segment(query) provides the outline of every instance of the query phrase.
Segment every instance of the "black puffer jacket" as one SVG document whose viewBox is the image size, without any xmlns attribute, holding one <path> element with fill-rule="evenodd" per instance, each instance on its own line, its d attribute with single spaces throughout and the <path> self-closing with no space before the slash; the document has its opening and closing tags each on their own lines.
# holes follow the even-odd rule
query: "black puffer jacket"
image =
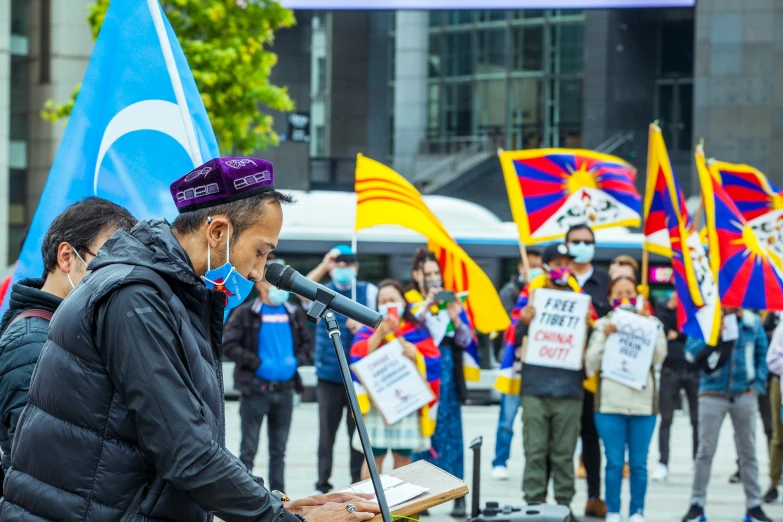
<svg viewBox="0 0 783 522">
<path fill-rule="evenodd" d="M 47 339 L 49 321 L 42 318 L 32 317 L 20 320 L 10 324 L 12 320 L 26 310 L 37 309 L 54 313 L 62 301 L 61 298 L 40 290 L 44 283 L 44 279 L 23 279 L 14 284 L 10 295 L 9 306 L 0 322 L 0 395 L 0 449 L 2 449 L 2 467 L 7 470 L 10 465 L 11 444 L 20 414 L 27 403 L 31 377 L 42 348 Z"/>
<path fill-rule="evenodd" d="M 20 520 L 119 521 L 207 521 L 210 513 L 228 521 L 298 522 L 225 448 L 222 377 L 220 356 L 224 296 L 207 289 L 194 272 L 191 263 L 165 221 L 141 222 L 130 233 L 116 232 L 90 264 L 90 272 L 57 310 L 32 380 L 29 403 L 22 414 L 12 450 L 12 465 L 6 477 L 5 497 L 0 506 L 0 521 Z"/>
</svg>

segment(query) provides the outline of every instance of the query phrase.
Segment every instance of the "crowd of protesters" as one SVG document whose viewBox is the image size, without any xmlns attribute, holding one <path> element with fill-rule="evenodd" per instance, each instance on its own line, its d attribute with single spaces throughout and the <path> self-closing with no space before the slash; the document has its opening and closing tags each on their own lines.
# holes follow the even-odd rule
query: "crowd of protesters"
<svg viewBox="0 0 783 522">
<path fill-rule="evenodd" d="M 0 507 L 0 520 L 10 519 L 34 506 L 44 518 L 51 512 L 46 498 L 58 503 L 65 488 L 29 444 L 47 442 L 67 448 L 77 444 L 97 459 L 114 458 L 117 486 L 130 497 L 114 493 L 108 480 L 94 496 L 97 504 L 123 514 L 162 519 L 175 512 L 195 520 L 208 511 L 230 520 L 251 516 L 252 508 L 232 503 L 232 488 L 258 488 L 259 509 L 293 521 L 362 520 L 377 512 L 360 496 L 331 494 L 334 443 L 344 418 L 349 433 L 351 478 L 355 483 L 369 476 L 331 342 L 323 324 L 313 328 L 306 321 L 307 304 L 263 280 L 263 264 L 284 262 L 270 254 L 280 223 L 251 224 L 248 217 L 253 205 L 276 208 L 287 199 L 273 190 L 252 196 L 245 205 L 215 201 L 212 207 L 189 209 L 185 204 L 173 225 L 160 221 L 138 222 L 123 208 L 94 197 L 75 204 L 54 221 L 43 241 L 44 278 L 18 281 L 8 293 L 9 307 L 0 324 L 0 445 L 7 494 Z M 683 522 L 704 522 L 712 460 L 726 414 L 734 427 L 738 465 L 735 480 L 744 484 L 747 522 L 768 522 L 760 505 L 778 500 L 783 456 L 780 376 L 783 372 L 783 330 L 776 315 L 736 309 L 722 309 L 723 335 L 715 348 L 679 332 L 675 292 L 653 304 L 641 290 L 637 260 L 625 254 L 616 258 L 606 273 L 594 265 L 595 235 L 585 224 L 571 227 L 564 242 L 529 251 L 517 274 L 499 292 L 513 321 L 508 335 L 519 358 L 537 310 L 526 297 L 535 287 L 590 295 L 582 369 L 563 369 L 520 362 L 521 393 L 501 395 L 492 477 L 509 481 L 511 468 L 523 471 L 523 498 L 529 505 L 548 502 L 550 480 L 554 502 L 570 507 L 580 478 L 586 478 L 587 503 L 578 514 L 620 522 L 622 479 L 630 479 L 630 522 L 644 522 L 649 448 L 657 448 L 659 459 L 651 474 L 652 481 L 667 481 L 673 414 L 682 407 L 690 414 L 694 467 L 691 501 Z M 461 407 L 469 400 L 463 372 L 463 352 L 477 338 L 460 298 L 446 298 L 440 264 L 426 248 L 413 252 L 409 282 L 387 279 L 376 285 L 362 280 L 357 254 L 347 245 L 337 245 L 306 276 L 381 313 L 384 319 L 376 331 L 337 316 L 347 357 L 354 363 L 397 340 L 432 388 L 434 403 L 390 426 L 371 405 L 362 409 L 378 467 L 390 454 L 395 468 L 425 459 L 461 479 L 464 475 L 465 446 Z M 294 502 L 269 490 L 285 491 L 285 458 L 296 394 L 303 392 L 300 368 L 315 365 L 318 417 L 316 496 Z M 619 309 L 640 315 L 657 325 L 649 341 L 654 348 L 646 382 L 639 390 L 604 377 L 601 370 L 609 340 L 618 330 L 612 319 Z M 240 394 L 241 443 L 238 460 L 219 448 L 222 442 L 222 397 L 210 372 L 217 357 L 207 348 L 225 309 L 234 308 L 221 331 L 222 355 L 235 363 L 234 382 Z M 232 240 L 241 234 L 256 235 L 264 263 L 247 259 L 237 293 L 206 319 L 199 287 L 222 289 L 243 259 Z M 90 393 L 103 419 L 83 420 L 66 398 L 53 395 L 51 384 L 32 377 L 36 372 L 72 380 L 74 398 Z M 761 413 L 769 445 L 769 489 L 762 492 L 755 446 L 757 414 Z M 90 432 L 82 443 L 57 428 L 56 422 L 107 422 L 115 433 Z M 269 435 L 267 489 L 251 476 L 264 420 Z M 521 407 L 524 461 L 510 459 L 515 420 Z M 142 366 L 123 345 L 132 333 L 150 357 Z M 434 338 L 427 326 L 438 316 L 449 323 L 448 333 Z M 96 478 L 79 465 L 68 472 L 77 484 Z M 139 484 L 122 475 L 125 465 L 151 477 Z M 101 446 L 126 439 L 113 456 L 101 457 Z M 454 502 L 452 517 L 467 516 L 464 499 Z M 207 484 L 214 473 L 226 476 L 233 486 Z M 133 445 L 152 455 L 153 463 L 131 455 Z M 181 349 L 161 347 L 161 338 L 184 343 Z M 155 311 L 159 324 L 150 327 L 143 315 Z M 348 519 L 332 505 L 351 505 Z M 66 454 L 52 464 L 63 470 Z M 172 405 L 162 409 L 156 393 Z M 651 441 L 660 416 L 657 444 Z M 194 491 L 199 491 L 198 501 L 185 500 Z M 43 468 L 36 478 L 24 471 Z M 85 346 L 79 332 L 92 336 Z M 247 299 L 253 285 L 259 297 Z M 182 465 L 175 452 L 191 460 Z"/>
</svg>

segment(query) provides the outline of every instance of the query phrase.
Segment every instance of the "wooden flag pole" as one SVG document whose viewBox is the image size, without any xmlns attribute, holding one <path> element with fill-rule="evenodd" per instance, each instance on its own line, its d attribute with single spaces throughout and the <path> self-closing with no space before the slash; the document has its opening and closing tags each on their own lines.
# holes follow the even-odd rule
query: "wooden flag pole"
<svg viewBox="0 0 783 522">
<path fill-rule="evenodd" d="M 519 244 L 520 256 L 522 262 L 526 277 L 529 277 L 530 269 L 526 246 L 520 240 Z"/>
</svg>

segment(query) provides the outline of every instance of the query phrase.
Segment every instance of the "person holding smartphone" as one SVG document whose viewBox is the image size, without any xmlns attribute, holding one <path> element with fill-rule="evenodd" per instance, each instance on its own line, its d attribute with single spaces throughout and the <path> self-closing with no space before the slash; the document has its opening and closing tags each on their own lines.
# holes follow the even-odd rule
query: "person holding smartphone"
<svg viewBox="0 0 783 522">
<path fill-rule="evenodd" d="M 658 325 L 655 335 L 654 353 L 644 389 L 638 390 L 609 379 L 600 379 L 595 399 L 595 422 L 600 436 L 603 441 L 606 458 L 605 479 L 606 501 L 608 509 L 606 522 L 620 522 L 621 494 L 626 448 L 629 456 L 631 493 L 629 522 L 645 522 L 644 513 L 647 482 L 647 458 L 650 444 L 655 427 L 658 412 L 656 381 L 652 366 L 662 363 L 667 353 L 667 342 L 663 326 L 658 319 L 652 318 Z M 586 369 L 600 375 L 606 345 L 609 338 L 619 330 L 612 321 L 613 311 L 596 322 L 588 344 L 585 361 Z M 649 309 L 643 306 L 639 311 L 635 304 L 638 297 L 635 278 L 620 275 L 609 283 L 608 298 L 614 310 L 621 309 L 637 313 L 644 317 L 650 317 Z"/>
<path fill-rule="evenodd" d="M 421 248 L 413 255 L 412 272 L 412 288 L 406 294 L 407 301 L 412 303 L 412 311 L 418 320 L 426 325 L 440 349 L 441 361 L 441 386 L 436 429 L 432 437 L 432 451 L 414 454 L 414 460 L 426 460 L 460 479 L 464 479 L 464 446 L 461 411 L 461 407 L 467 398 L 467 391 L 462 360 L 467 348 L 476 342 L 469 320 L 460 300 L 453 292 L 444 291 L 441 268 L 434 254 L 425 248 Z M 455 500 L 452 517 L 463 517 L 467 515 L 465 498 Z M 451 322 L 444 329 L 439 321 L 444 319 Z M 445 305 L 446 317 L 441 312 L 441 305 Z"/>
<path fill-rule="evenodd" d="M 403 355 L 413 361 L 429 384 L 435 397 L 433 402 L 390 426 L 385 421 L 377 409 L 372 407 L 358 384 L 357 391 L 377 468 L 381 470 L 386 457 L 391 451 L 394 462 L 394 469 L 410 464 L 413 451 L 427 451 L 430 447 L 430 438 L 434 431 L 436 419 L 429 413 L 437 411 L 437 400 L 440 383 L 440 353 L 428 331 L 411 313 L 401 284 L 393 279 L 380 282 L 377 305 L 384 318 L 376 331 L 362 325 L 356 332 L 350 354 L 352 364 L 390 343 L 396 341 L 402 345 Z M 352 445 L 354 449 L 361 451 L 361 444 L 357 433 L 353 434 Z M 362 479 L 370 478 L 366 463 L 362 470 Z M 354 384 L 359 382 L 354 374 Z"/>
</svg>

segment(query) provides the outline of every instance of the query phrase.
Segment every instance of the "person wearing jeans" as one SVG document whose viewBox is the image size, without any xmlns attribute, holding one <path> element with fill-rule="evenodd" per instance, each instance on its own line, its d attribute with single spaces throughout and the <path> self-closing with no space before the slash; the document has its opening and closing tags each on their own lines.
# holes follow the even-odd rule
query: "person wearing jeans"
<svg viewBox="0 0 783 522">
<path fill-rule="evenodd" d="M 716 347 L 709 347 L 699 338 L 689 337 L 686 343 L 686 355 L 701 366 L 701 380 L 699 394 L 699 436 L 698 449 L 693 476 L 690 508 L 683 518 L 682 522 L 702 522 L 706 520 L 705 507 L 712 464 L 724 418 L 728 413 L 733 427 L 740 464 L 740 474 L 746 497 L 745 522 L 770 522 L 761 507 L 762 500 L 758 474 L 758 465 L 755 451 L 756 437 L 757 395 L 765 393 L 767 370 L 767 338 L 760 320 L 755 314 L 740 309 L 723 307 L 723 325 L 729 325 L 736 320 L 738 324 L 738 337 L 719 340 Z M 724 326 L 724 331 L 732 330 Z"/>
<path fill-rule="evenodd" d="M 668 345 L 668 351 L 661 370 L 659 400 L 661 419 L 659 431 L 659 463 L 651 477 L 653 481 L 663 481 L 668 479 L 668 471 L 671 427 L 675 410 L 680 406 L 680 391 L 684 390 L 688 401 L 692 433 L 692 457 L 696 457 L 698 442 L 698 407 L 699 367 L 686 359 L 684 350 L 687 337 L 679 331 L 677 320 L 677 295 L 673 291 L 668 300 L 660 303 L 655 310 L 655 316 L 662 322 Z"/>
<path fill-rule="evenodd" d="M 781 482 L 781 474 L 783 470 L 783 425 L 781 421 L 782 414 L 781 409 L 781 379 L 779 375 L 783 375 L 783 323 L 778 322 L 771 337 L 767 358 L 770 379 L 769 380 L 768 394 L 771 402 L 772 432 L 769 449 L 770 461 L 769 469 L 770 487 L 764 497 L 765 502 L 774 502 L 779 498 L 778 487 Z"/>
<path fill-rule="evenodd" d="M 269 472 L 267 478 L 271 490 L 285 491 L 285 455 L 294 407 L 294 393 L 304 391 L 297 371 L 299 366 L 311 364 L 313 344 L 304 312 L 301 308 L 288 303 L 289 293 L 278 289 L 263 280 L 255 284 L 260 294 L 257 299 L 240 305 L 229 317 L 224 329 L 223 351 L 226 358 L 236 363 L 234 374 L 235 386 L 240 393 L 241 441 L 239 459 L 249 470 L 253 470 L 262 424 L 266 418 L 269 446 Z"/>
<path fill-rule="evenodd" d="M 608 510 L 606 522 L 621 522 L 621 493 L 626 450 L 630 469 L 630 522 L 644 522 L 645 499 L 647 486 L 647 458 L 650 444 L 656 423 L 657 405 L 656 383 L 653 366 L 664 361 L 667 351 L 667 343 L 660 320 L 651 318 L 657 324 L 656 328 L 649 328 L 643 333 L 652 344 L 652 361 L 645 380 L 638 383 L 642 389 L 637 389 L 607 378 L 601 377 L 595 399 L 595 421 L 598 432 L 603 442 L 606 457 L 605 480 L 605 499 Z M 596 322 L 590 338 L 585 358 L 585 368 L 588 373 L 597 374 L 601 372 L 607 341 L 617 334 L 619 328 L 612 322 L 613 316 L 618 312 L 614 311 Z M 636 312 L 634 305 L 637 295 L 635 278 L 620 276 L 610 282 L 608 292 L 613 308 Z M 644 306 L 638 314 L 649 317 L 649 310 Z"/>
</svg>

